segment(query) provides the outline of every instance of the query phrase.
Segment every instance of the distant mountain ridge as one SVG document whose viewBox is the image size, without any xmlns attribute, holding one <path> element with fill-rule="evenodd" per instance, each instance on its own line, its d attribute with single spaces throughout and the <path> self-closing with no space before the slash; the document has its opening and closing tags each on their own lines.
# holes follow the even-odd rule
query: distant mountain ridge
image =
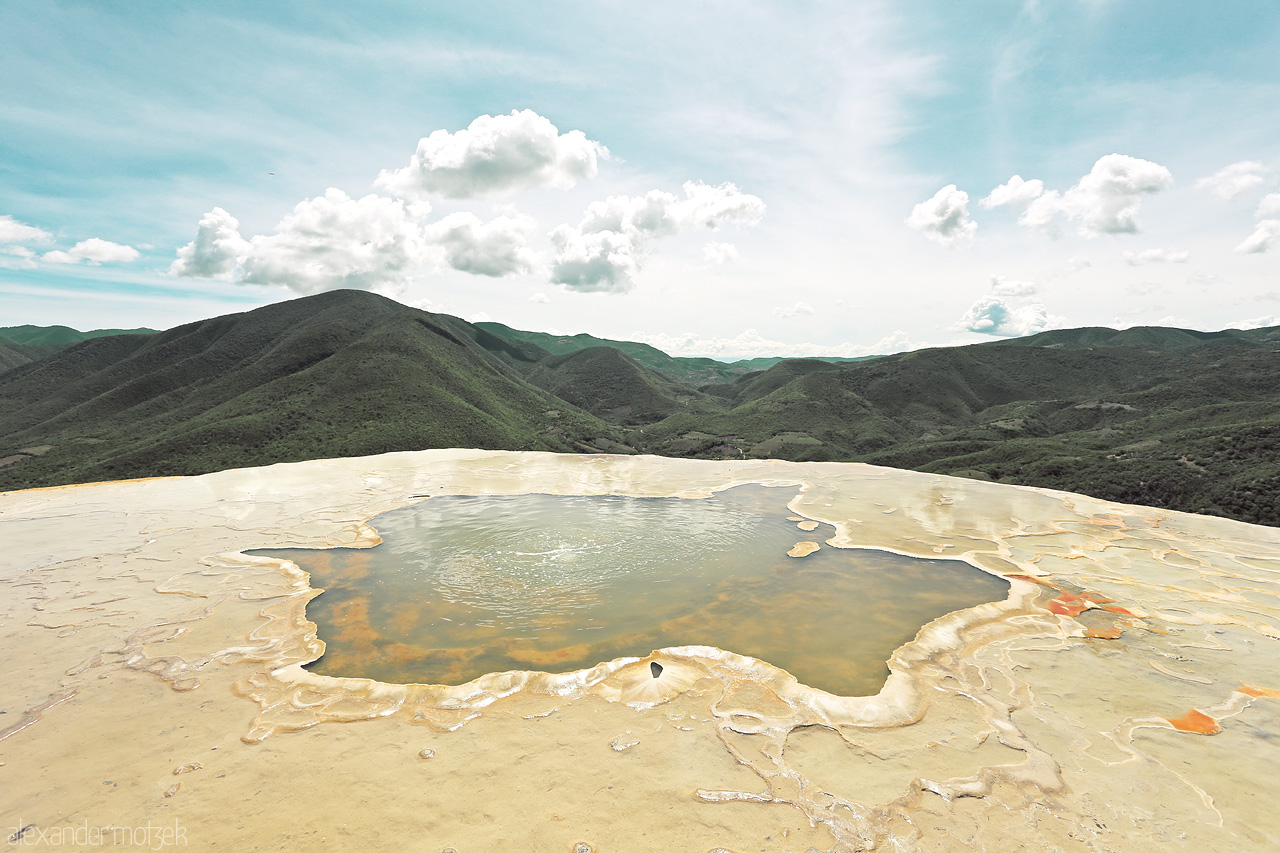
<svg viewBox="0 0 1280 853">
<path fill-rule="evenodd" d="M 11 327 L 0 327 L 0 344 L 33 345 L 59 345 L 75 343 L 93 338 L 128 334 L 155 334 L 156 330 L 146 328 L 130 329 L 101 329 L 84 332 L 65 326 L 43 326 L 24 325 Z"/>
<path fill-rule="evenodd" d="M 505 338 L 532 343 L 555 355 L 563 355 L 591 348 L 608 347 L 621 351 L 639 363 L 669 376 L 697 386 L 728 382 L 746 373 L 767 369 L 789 357 L 758 357 L 727 362 L 705 357 L 674 357 L 648 344 L 599 338 L 586 334 L 578 334 L 570 336 L 517 330 L 497 322 L 485 321 L 474 325 Z M 856 358 L 830 357 L 822 360 L 833 362 L 853 362 L 867 360 L 880 356 L 865 356 Z"/>
<path fill-rule="evenodd" d="M 60 346 L 0 372 L 0 489 L 114 478 L 191 473 L 279 461 L 450 446 L 730 458 L 855 461 L 1074 491 L 1106 498 L 1280 525 L 1280 328 L 1202 332 L 1158 327 L 1059 329 L 1017 339 L 905 353 L 849 363 L 787 358 L 755 372 L 707 359 L 676 359 L 644 344 L 530 333 L 413 309 L 363 291 L 335 291 L 146 335 L 117 334 Z"/>
</svg>

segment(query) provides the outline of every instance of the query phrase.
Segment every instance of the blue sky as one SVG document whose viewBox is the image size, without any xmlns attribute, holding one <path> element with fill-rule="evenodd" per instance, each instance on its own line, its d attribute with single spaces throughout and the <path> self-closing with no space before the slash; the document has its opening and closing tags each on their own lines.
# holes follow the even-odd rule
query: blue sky
<svg viewBox="0 0 1280 853">
<path fill-rule="evenodd" d="M 1269 4 L 1087 0 L 1027 2 L 653 3 L 284 3 L 10 2 L 0 6 L 0 324 L 163 327 L 341 286 L 366 287 L 420 307 L 527 328 L 646 340 L 680 354 L 850 354 L 983 340 L 1056 326 L 1160 324 L 1203 328 L 1280 323 L 1280 97 L 1280 9 Z M 426 137 L 437 139 L 413 168 L 410 159 Z"/>
</svg>

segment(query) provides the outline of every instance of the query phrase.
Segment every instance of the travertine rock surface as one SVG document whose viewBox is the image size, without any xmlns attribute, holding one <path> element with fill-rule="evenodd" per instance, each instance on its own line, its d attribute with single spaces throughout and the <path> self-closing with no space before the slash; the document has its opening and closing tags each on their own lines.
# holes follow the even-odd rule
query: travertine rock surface
<svg viewBox="0 0 1280 853">
<path fill-rule="evenodd" d="M 1266 792 L 1280 770 L 1280 530 L 1045 491 L 858 465 L 761 461 L 729 462 L 451 450 L 308 462 L 179 478 L 86 485 L 0 494 L 0 823 L 12 843 L 89 848 L 96 836 L 203 850 L 317 850 L 328 849 L 600 851 L 962 850 L 1221 851 L 1280 849 L 1280 822 Z M 705 646 L 665 649 L 568 674 L 496 673 L 461 686 L 401 685 L 317 676 L 301 668 L 324 650 L 304 608 L 316 593 L 296 566 L 240 553 L 248 549 L 377 544 L 368 518 L 433 496 L 453 494 L 605 494 L 697 497 L 741 483 L 798 486 L 795 516 L 836 526 L 831 544 L 962 560 L 1012 582 L 1008 600 L 942 616 L 893 654 L 890 680 L 876 697 L 841 697 L 810 689 L 766 663 Z"/>
</svg>

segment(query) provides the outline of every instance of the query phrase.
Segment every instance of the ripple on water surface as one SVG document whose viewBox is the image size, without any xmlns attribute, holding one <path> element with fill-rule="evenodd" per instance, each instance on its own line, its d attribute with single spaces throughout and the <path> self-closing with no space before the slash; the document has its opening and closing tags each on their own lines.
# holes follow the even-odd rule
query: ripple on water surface
<svg viewBox="0 0 1280 853">
<path fill-rule="evenodd" d="M 803 557 L 788 556 L 800 542 L 824 543 L 834 531 L 826 525 L 800 527 L 786 506 L 793 491 L 741 485 L 705 499 L 527 495 L 436 498 L 371 519 L 383 542 L 372 549 L 277 549 L 252 552 L 292 560 L 312 575 L 312 586 L 326 590 L 306 607 L 327 652 L 307 668 L 324 675 L 372 678 L 391 683 L 462 683 L 486 673 L 517 669 L 563 672 L 671 646 L 707 645 L 758 658 L 789 671 L 806 685 L 845 695 L 873 695 L 883 684 L 888 656 L 924 624 L 950 611 L 1005 598 L 1009 584 L 959 561 L 917 559 L 876 551 L 823 546 Z"/>
</svg>

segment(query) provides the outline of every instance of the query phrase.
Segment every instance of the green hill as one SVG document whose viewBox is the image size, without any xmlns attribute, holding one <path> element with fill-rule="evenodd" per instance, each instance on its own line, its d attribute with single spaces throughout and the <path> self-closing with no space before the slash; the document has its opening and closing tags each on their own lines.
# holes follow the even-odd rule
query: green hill
<svg viewBox="0 0 1280 853">
<path fill-rule="evenodd" d="M 0 375 L 0 457 L 31 447 L 53 446 L 46 453 L 0 467 L 0 489 L 126 477 L 197 473 L 246 465 L 433 447 L 564 450 L 619 449 L 612 427 L 521 379 L 508 363 L 512 352 L 499 346 L 497 354 L 476 341 L 479 330 L 456 318 L 422 312 L 366 292 L 336 291 L 183 326 L 155 335 L 120 335 L 90 339 Z"/>
<path fill-rule="evenodd" d="M 659 421 L 678 412 L 693 411 L 702 412 L 715 403 L 688 385 L 679 383 L 644 365 L 616 348 L 599 346 L 548 357 L 537 364 L 524 374 L 529 381 L 568 402 L 609 422 L 630 425 L 642 425 Z"/>
<path fill-rule="evenodd" d="M 61 347 L 51 345 L 24 345 L 0 343 L 0 373 L 21 365 L 31 362 L 50 354 Z"/>
</svg>

